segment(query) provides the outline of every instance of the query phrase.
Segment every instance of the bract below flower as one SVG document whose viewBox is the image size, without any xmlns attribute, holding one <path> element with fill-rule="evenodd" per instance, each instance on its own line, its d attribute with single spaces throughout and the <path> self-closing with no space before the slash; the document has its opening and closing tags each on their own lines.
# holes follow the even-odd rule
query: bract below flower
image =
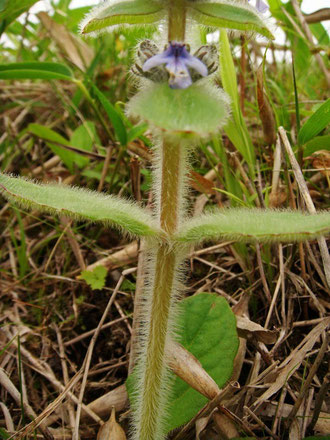
<svg viewBox="0 0 330 440">
<path fill-rule="evenodd" d="M 159 66 L 164 65 L 169 75 L 169 84 L 172 89 L 184 89 L 189 87 L 193 82 L 188 68 L 195 70 L 199 74 L 204 77 L 208 75 L 208 69 L 202 61 L 188 52 L 185 44 L 175 42 L 171 42 L 164 52 L 155 55 L 147 60 L 144 64 L 142 68 L 145 73 L 152 69 Z"/>
</svg>

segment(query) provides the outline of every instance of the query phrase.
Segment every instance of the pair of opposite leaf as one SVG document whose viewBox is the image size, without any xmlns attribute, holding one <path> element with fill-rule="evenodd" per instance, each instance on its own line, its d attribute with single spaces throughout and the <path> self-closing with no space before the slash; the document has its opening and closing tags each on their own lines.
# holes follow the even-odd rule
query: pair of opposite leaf
<svg viewBox="0 0 330 440">
<path fill-rule="evenodd" d="M 202 46 L 191 56 L 189 46 L 183 42 L 170 42 L 162 53 L 152 41 L 145 41 L 139 45 L 136 63 L 132 70 L 134 74 L 145 77 L 157 82 L 168 82 L 171 88 L 178 89 L 186 89 L 194 82 L 213 73 L 217 66 L 217 53 L 216 48 L 209 46 Z M 183 0 L 187 16 L 194 22 L 211 27 L 224 27 L 246 31 L 255 31 L 272 39 L 272 35 L 257 11 L 265 11 L 267 6 L 262 0 L 258 0 L 255 9 L 245 1 L 207 1 Z M 121 0 L 106 2 L 93 10 L 82 23 L 81 30 L 83 34 L 104 30 L 120 25 L 152 25 L 165 20 L 169 6 L 167 1 Z"/>
<path fill-rule="evenodd" d="M 262 0 L 257 0 L 255 8 L 249 4 L 246 0 L 216 0 L 214 1 L 182 0 L 186 9 L 187 18 L 198 24 L 217 28 L 221 27 L 246 31 L 254 31 L 269 38 L 274 38 L 259 13 L 265 12 L 268 7 Z M 154 25 L 166 19 L 169 6 L 169 2 L 165 0 L 111 0 L 103 2 L 100 6 L 93 9 L 86 17 L 81 26 L 81 32 L 84 34 L 106 30 L 114 26 L 123 25 Z"/>
<path fill-rule="evenodd" d="M 114 227 L 122 231 L 126 231 L 133 236 L 149 238 L 151 240 L 171 240 L 173 244 L 190 244 L 217 239 L 232 239 L 242 241 L 288 241 L 312 239 L 320 235 L 330 234 L 330 217 L 329 212 L 322 212 L 312 215 L 307 215 L 297 211 L 283 211 L 248 209 L 231 209 L 215 210 L 209 213 L 186 220 L 175 236 L 169 237 L 159 229 L 156 222 L 150 213 L 133 202 L 126 201 L 115 196 L 88 191 L 84 189 L 52 184 L 38 184 L 23 178 L 19 178 L 0 173 L 0 191 L 7 199 L 15 204 L 27 209 L 46 212 L 60 216 L 64 215 L 79 220 L 87 220 Z"/>
</svg>

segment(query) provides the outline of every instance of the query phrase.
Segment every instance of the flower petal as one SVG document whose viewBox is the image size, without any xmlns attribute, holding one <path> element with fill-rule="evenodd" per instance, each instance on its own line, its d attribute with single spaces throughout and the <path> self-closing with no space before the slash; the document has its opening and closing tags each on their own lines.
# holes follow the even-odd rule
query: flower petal
<svg viewBox="0 0 330 440">
<path fill-rule="evenodd" d="M 205 76 L 204 77 L 208 75 L 208 70 L 205 64 L 200 60 L 196 57 L 192 56 L 189 53 L 189 57 L 184 61 L 186 66 L 193 69 L 198 72 L 201 76 Z"/>
<path fill-rule="evenodd" d="M 142 68 L 145 73 L 155 67 L 168 63 L 171 59 L 166 53 L 166 50 L 165 52 L 158 54 L 150 58 L 143 64 Z"/>
<path fill-rule="evenodd" d="M 265 13 L 269 8 L 269 6 L 262 0 L 256 0 L 256 4 L 255 6 L 257 10 L 261 13 Z M 249 2 L 251 1 L 249 0 L 248 0 Z"/>
<path fill-rule="evenodd" d="M 256 7 L 259 12 L 264 13 L 269 9 L 269 6 L 262 0 L 256 0 Z"/>
</svg>

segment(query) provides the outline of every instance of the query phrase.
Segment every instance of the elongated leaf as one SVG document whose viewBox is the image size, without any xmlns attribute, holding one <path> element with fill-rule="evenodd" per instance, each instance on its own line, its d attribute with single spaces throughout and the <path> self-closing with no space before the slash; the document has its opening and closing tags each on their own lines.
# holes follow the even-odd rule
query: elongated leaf
<svg viewBox="0 0 330 440">
<path fill-rule="evenodd" d="M 105 95 L 94 85 L 92 85 L 92 89 L 94 93 L 106 112 L 110 121 L 111 121 L 114 128 L 116 134 L 122 146 L 127 144 L 127 132 L 123 121 L 119 113 L 113 105 L 109 101 Z"/>
<path fill-rule="evenodd" d="M 131 25 L 152 24 L 160 20 L 164 16 L 165 12 L 158 2 L 141 0 L 136 0 L 134 1 L 123 1 L 115 3 L 111 2 L 107 2 L 103 5 L 92 10 L 83 22 L 81 28 L 81 32 L 84 34 L 97 31 L 116 25 L 128 24 Z"/>
<path fill-rule="evenodd" d="M 304 148 L 304 156 L 306 157 L 320 150 L 325 150 L 330 151 L 330 135 L 326 135 L 322 136 L 319 136 L 315 137 L 306 143 L 306 144 Z"/>
<path fill-rule="evenodd" d="M 284 211 L 249 209 L 227 209 L 208 214 L 188 220 L 183 226 L 177 237 L 179 241 L 188 242 L 199 242 L 212 239 L 231 239 L 239 241 L 293 241 L 306 240 L 330 233 L 330 211 L 326 211 L 315 214 L 306 214 L 296 211 Z"/>
<path fill-rule="evenodd" d="M 74 168 L 74 164 L 76 161 L 78 154 L 69 151 L 62 146 L 70 147 L 71 145 L 69 141 L 65 138 L 48 127 L 35 123 L 33 123 L 28 125 L 28 131 L 38 137 L 42 139 L 47 143 L 48 147 L 52 150 L 54 154 L 58 155 L 62 161 L 68 168 L 72 173 Z"/>
<path fill-rule="evenodd" d="M 194 20 L 195 20 L 200 24 L 213 27 L 235 29 L 245 31 L 254 31 L 271 39 L 275 39 L 263 20 L 256 10 L 256 9 L 246 4 L 232 3 L 228 1 L 218 1 L 216 2 L 198 2 L 190 3 L 189 6 L 188 11 Z"/>
<path fill-rule="evenodd" d="M 0 174 L 0 189 L 4 197 L 13 202 L 29 209 L 35 209 L 46 212 L 59 215 L 65 215 L 80 220 L 87 220 L 100 222 L 110 226 L 115 226 L 121 230 L 125 230 L 134 235 L 141 236 L 153 236 L 158 233 L 157 229 L 151 216 L 145 211 L 134 203 L 112 196 L 63 185 L 51 184 L 37 184 L 22 178 L 13 177 L 5 174 Z"/>
<path fill-rule="evenodd" d="M 305 144 L 307 142 L 316 136 L 326 127 L 330 124 L 330 98 L 325 102 L 324 102 L 306 122 L 301 129 L 298 135 L 298 140 L 301 145 Z"/>
<path fill-rule="evenodd" d="M 236 319 L 225 299 L 214 294 L 203 293 L 192 297 L 184 299 L 179 305 L 180 310 L 178 322 L 180 333 L 178 340 L 186 349 L 196 357 L 206 371 L 210 375 L 220 388 L 229 380 L 233 370 L 233 364 L 237 351 L 239 342 L 236 330 Z M 166 431 L 170 431 L 190 420 L 207 402 L 206 398 L 188 385 L 181 379 L 171 374 L 170 383 L 172 388 L 167 413 Z M 136 370 L 129 378 L 126 384 L 129 393 L 130 399 L 134 398 L 134 387 L 136 383 Z"/>
<path fill-rule="evenodd" d="M 35 123 L 31 123 L 28 127 L 28 131 L 33 134 L 47 141 L 58 143 L 64 145 L 70 146 L 70 141 L 65 138 L 48 127 L 40 124 Z"/>
<path fill-rule="evenodd" d="M 240 108 L 236 72 L 228 37 L 225 29 L 221 29 L 220 34 L 221 51 L 220 52 L 221 78 L 224 89 L 231 99 L 232 116 L 224 128 L 224 130 L 236 149 L 240 152 L 250 168 L 250 174 L 253 181 L 255 170 L 255 154 L 254 147 Z"/>
<path fill-rule="evenodd" d="M 138 117 L 142 120 L 158 128 L 163 131 L 185 136 L 208 136 L 212 133 L 217 132 L 226 121 L 229 112 L 227 96 L 214 86 L 206 84 L 195 84 L 186 89 L 171 89 L 167 83 L 154 83 L 147 88 L 141 91 L 130 100 L 128 107 L 128 112 L 133 116 Z"/>
<path fill-rule="evenodd" d="M 0 36 L 7 26 L 23 13 L 27 11 L 35 3 L 39 0 L 1 0 L 0 3 Z"/>
<path fill-rule="evenodd" d="M 13 63 L 0 65 L 0 79 L 53 79 L 72 80 L 73 76 L 71 70 L 64 65 L 58 63 L 36 62 L 25 62 L 23 63 Z"/>
<path fill-rule="evenodd" d="M 100 141 L 97 135 L 95 124 L 90 121 L 86 121 L 83 125 L 79 126 L 72 134 L 70 141 L 48 127 L 35 123 L 29 124 L 28 131 L 38 137 L 44 140 L 54 153 L 58 155 L 71 172 L 76 164 L 80 169 L 89 163 L 89 157 L 97 157 L 101 159 L 105 157 L 92 152 L 89 156 L 88 153 L 92 151 L 93 145 L 93 141 L 100 145 Z"/>
<path fill-rule="evenodd" d="M 15 14 L 17 16 L 30 8 L 33 4 L 37 2 L 39 0 L 1 0 L 0 3 L 0 20 L 6 19 L 6 18 Z"/>
</svg>

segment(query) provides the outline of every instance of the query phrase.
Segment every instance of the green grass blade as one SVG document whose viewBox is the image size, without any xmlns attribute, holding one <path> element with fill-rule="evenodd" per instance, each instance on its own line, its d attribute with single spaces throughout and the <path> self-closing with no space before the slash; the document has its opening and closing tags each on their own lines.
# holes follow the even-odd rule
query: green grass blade
<svg viewBox="0 0 330 440">
<path fill-rule="evenodd" d="M 330 98 L 323 103 L 307 121 L 302 127 L 298 135 L 298 140 L 301 145 L 303 145 L 319 134 L 320 132 L 330 124 Z"/>
<path fill-rule="evenodd" d="M 112 124 L 119 141 L 123 146 L 127 144 L 127 131 L 123 121 L 119 113 L 113 105 L 109 101 L 107 97 L 92 83 L 92 90 L 95 95 L 103 107 L 108 117 Z"/>
<path fill-rule="evenodd" d="M 10 80 L 19 79 L 58 79 L 71 81 L 73 77 L 72 71 L 64 65 L 59 63 L 37 62 L 26 62 L 22 63 L 13 63 L 0 65 L 0 79 L 6 79 Z"/>
<path fill-rule="evenodd" d="M 229 41 L 226 30 L 222 29 L 220 32 L 220 37 L 221 49 L 220 54 L 221 76 L 222 84 L 224 89 L 231 99 L 232 119 L 231 117 L 224 129 L 230 140 L 237 149 L 242 155 L 245 160 L 249 165 L 252 180 L 253 180 L 255 171 L 255 161 L 256 161 L 254 148 L 240 108 L 235 66 L 232 56 Z"/>
<path fill-rule="evenodd" d="M 8 25 L 14 21 L 18 17 L 23 13 L 27 11 L 31 6 L 35 4 L 39 0 L 0 0 L 0 36 Z"/>
</svg>

